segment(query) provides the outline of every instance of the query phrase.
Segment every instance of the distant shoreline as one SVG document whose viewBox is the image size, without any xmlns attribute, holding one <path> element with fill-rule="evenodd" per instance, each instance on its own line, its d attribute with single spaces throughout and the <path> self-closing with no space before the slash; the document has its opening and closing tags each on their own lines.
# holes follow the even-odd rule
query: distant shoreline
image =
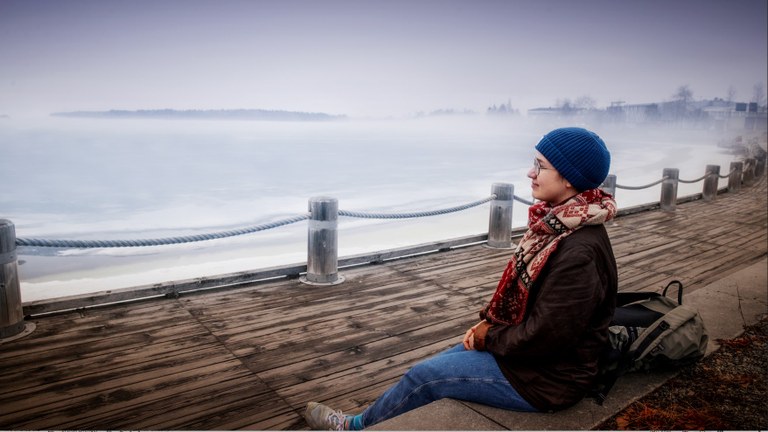
<svg viewBox="0 0 768 432">
<path fill-rule="evenodd" d="M 207 119 L 258 120 L 287 121 L 329 121 L 346 119 L 347 115 L 333 115 L 325 113 L 254 109 L 191 110 L 157 109 L 149 110 L 122 110 L 58 112 L 50 114 L 51 116 L 77 118 L 130 119 L 140 118 L 145 119 Z"/>
</svg>

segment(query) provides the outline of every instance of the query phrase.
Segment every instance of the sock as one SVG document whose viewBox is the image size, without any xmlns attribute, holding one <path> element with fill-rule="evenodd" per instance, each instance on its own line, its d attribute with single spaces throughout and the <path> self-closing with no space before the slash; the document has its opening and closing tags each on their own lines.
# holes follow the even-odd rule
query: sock
<svg viewBox="0 0 768 432">
<path fill-rule="evenodd" d="M 347 415 L 345 419 L 344 424 L 344 430 L 353 430 L 357 431 L 363 429 L 362 420 L 362 415 L 351 416 Z"/>
</svg>

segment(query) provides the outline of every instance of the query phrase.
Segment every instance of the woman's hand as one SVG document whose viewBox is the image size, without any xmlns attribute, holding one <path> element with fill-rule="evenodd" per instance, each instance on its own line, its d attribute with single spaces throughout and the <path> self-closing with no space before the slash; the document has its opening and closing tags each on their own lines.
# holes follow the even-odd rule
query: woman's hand
<svg viewBox="0 0 768 432">
<path fill-rule="evenodd" d="M 474 342 L 474 334 L 476 330 L 477 327 L 483 323 L 481 322 L 480 322 L 468 330 L 465 334 L 463 341 L 464 348 L 467 350 L 473 350 L 475 349 Z"/>
<path fill-rule="evenodd" d="M 493 325 L 485 321 L 480 322 L 468 330 L 465 335 L 463 341 L 464 348 L 468 350 L 486 351 L 486 338 L 489 330 Z"/>
</svg>

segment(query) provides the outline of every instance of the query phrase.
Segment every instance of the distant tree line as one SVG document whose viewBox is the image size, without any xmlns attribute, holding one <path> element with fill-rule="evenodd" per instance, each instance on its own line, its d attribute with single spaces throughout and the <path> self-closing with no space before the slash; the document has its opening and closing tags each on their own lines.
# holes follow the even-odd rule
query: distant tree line
<svg viewBox="0 0 768 432">
<path fill-rule="evenodd" d="M 166 119 L 219 119 L 252 120 L 297 121 L 324 121 L 344 119 L 346 115 L 332 115 L 324 113 L 286 111 L 279 110 L 245 109 L 198 110 L 153 109 L 155 110 L 122 110 L 61 112 L 50 114 L 59 117 L 94 118 L 143 118 Z"/>
<path fill-rule="evenodd" d="M 490 115 L 518 115 L 520 114 L 519 110 L 513 108 L 510 100 L 505 104 L 503 103 L 497 106 L 495 104 L 487 108 L 486 113 Z"/>
</svg>

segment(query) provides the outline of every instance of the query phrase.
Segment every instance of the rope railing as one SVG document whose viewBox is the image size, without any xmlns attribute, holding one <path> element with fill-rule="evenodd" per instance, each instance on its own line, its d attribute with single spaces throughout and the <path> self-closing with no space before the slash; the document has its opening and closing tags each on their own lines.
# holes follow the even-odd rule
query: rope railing
<svg viewBox="0 0 768 432">
<path fill-rule="evenodd" d="M 652 187 L 661 183 L 669 177 L 663 177 L 663 178 L 659 180 L 646 185 L 638 186 L 629 186 L 616 184 L 615 186 L 617 189 L 634 190 L 640 190 Z"/>
<path fill-rule="evenodd" d="M 16 238 L 15 245 L 20 246 L 44 247 L 65 248 L 105 248 L 138 247 L 170 245 L 218 239 L 243 235 L 275 228 L 305 220 L 309 218 L 309 214 L 304 214 L 269 223 L 257 225 L 240 229 L 216 232 L 212 233 L 195 235 L 152 239 L 118 240 L 60 240 Z"/>
<path fill-rule="evenodd" d="M 310 217 L 308 213 L 269 223 L 257 225 L 240 229 L 193 235 L 161 238 L 145 239 L 90 240 L 62 239 L 16 238 L 15 244 L 18 246 L 35 247 L 66 248 L 114 248 L 160 246 L 212 240 L 244 235 L 275 228 L 306 220 Z M 479 200 L 453 207 L 427 211 L 400 213 L 379 213 L 343 210 L 338 211 L 339 216 L 368 219 L 402 219 L 428 217 L 442 215 L 461 211 L 476 207 L 496 199 L 496 194 Z M 527 205 L 532 205 L 533 203 L 514 194 L 514 199 Z"/>
<path fill-rule="evenodd" d="M 274 222 L 233 230 L 193 235 L 151 239 L 103 240 L 42 239 L 34 238 L 16 238 L 15 245 L 20 246 L 62 248 L 113 248 L 158 246 L 178 244 L 219 239 L 244 235 L 276 228 L 309 219 L 309 214 L 303 214 Z M 476 207 L 496 199 L 496 194 L 480 200 L 459 206 L 429 211 L 402 213 L 379 213 L 339 210 L 338 215 L 348 217 L 372 219 L 397 219 L 416 218 L 434 216 L 452 213 Z"/>
<path fill-rule="evenodd" d="M 448 208 L 429 211 L 402 213 L 374 213 L 343 210 L 339 210 L 337 215 L 349 217 L 369 219 L 400 219 L 426 217 L 447 214 L 464 210 L 479 206 L 495 199 L 496 199 L 496 195 L 491 195 L 489 197 L 463 205 Z"/>
<path fill-rule="evenodd" d="M 735 168 L 731 170 L 731 171 L 724 175 L 719 175 L 718 173 L 718 178 L 722 179 L 726 179 L 730 177 L 733 173 L 737 172 L 738 170 L 739 169 Z"/>
<path fill-rule="evenodd" d="M 640 190 L 649 188 L 657 185 L 661 183 L 665 180 L 670 178 L 666 176 L 658 180 L 648 184 L 639 186 L 630 186 L 617 184 L 614 186 L 618 189 L 631 190 Z M 691 184 L 696 183 L 705 179 L 711 175 L 713 175 L 708 173 L 700 177 L 692 180 L 677 179 L 678 182 L 687 184 Z M 727 174 L 723 175 L 716 174 L 718 178 L 723 179 L 729 178 L 732 174 L 738 170 L 738 168 L 734 168 L 729 172 Z M 748 168 L 741 171 L 743 172 L 747 172 Z"/>
<path fill-rule="evenodd" d="M 513 199 L 526 205 L 531 206 L 535 203 L 531 202 L 533 201 L 529 201 L 520 197 L 514 194 Z"/>
<path fill-rule="evenodd" d="M 702 176 L 701 177 L 694 180 L 687 180 L 679 179 L 677 180 L 681 183 L 691 184 L 696 183 L 708 177 L 711 174 L 706 174 Z"/>
</svg>

